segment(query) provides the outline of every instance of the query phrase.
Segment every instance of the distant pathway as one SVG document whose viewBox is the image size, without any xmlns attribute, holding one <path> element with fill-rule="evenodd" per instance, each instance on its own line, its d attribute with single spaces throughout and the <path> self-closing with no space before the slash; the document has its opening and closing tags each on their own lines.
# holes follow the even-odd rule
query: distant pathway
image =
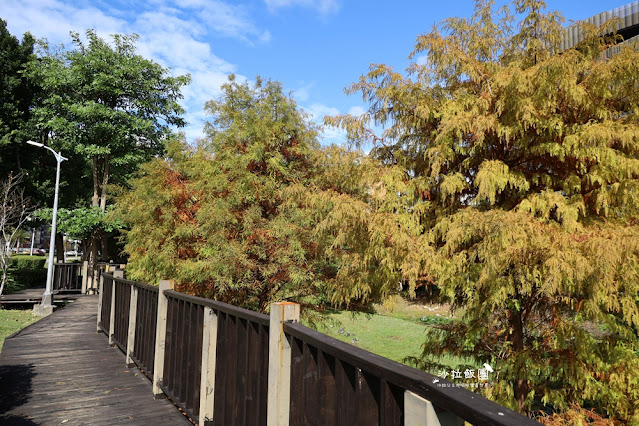
<svg viewBox="0 0 639 426">
<path fill-rule="evenodd" d="M 104 425 L 135 424 L 153 426 L 191 424 L 168 400 L 153 400 L 151 382 L 136 368 L 126 368 L 124 355 L 118 348 L 109 348 L 106 335 L 96 332 L 97 306 L 97 296 L 83 296 L 59 311 L 31 325 L 12 337 L 6 339 L 0 357 L 0 425 Z"/>
</svg>

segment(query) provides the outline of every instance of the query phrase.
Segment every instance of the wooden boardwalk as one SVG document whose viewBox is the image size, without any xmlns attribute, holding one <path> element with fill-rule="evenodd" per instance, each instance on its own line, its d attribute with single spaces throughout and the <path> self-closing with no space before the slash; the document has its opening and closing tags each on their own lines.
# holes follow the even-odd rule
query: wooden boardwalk
<svg viewBox="0 0 639 426">
<path fill-rule="evenodd" d="M 124 355 L 118 348 L 109 348 L 106 335 L 96 332 L 97 308 L 97 296 L 83 296 L 59 311 L 31 325 L 5 341 L 0 357 L 0 425 L 113 425 L 117 424 L 162 425 L 191 424 L 169 400 L 153 400 L 151 382 L 136 368 L 127 368 Z"/>
<path fill-rule="evenodd" d="M 44 286 L 26 289 L 17 292 L 0 296 L 0 304 L 5 306 L 14 305 L 32 305 L 41 303 L 42 297 L 45 290 Z M 62 292 L 54 294 L 53 303 L 56 304 L 63 303 L 77 299 L 81 294 L 69 292 L 67 293 Z"/>
</svg>

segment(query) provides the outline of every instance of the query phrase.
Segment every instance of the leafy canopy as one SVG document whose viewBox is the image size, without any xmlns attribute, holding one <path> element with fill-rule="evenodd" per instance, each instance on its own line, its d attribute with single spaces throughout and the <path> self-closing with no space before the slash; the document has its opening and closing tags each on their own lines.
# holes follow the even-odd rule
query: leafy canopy
<svg viewBox="0 0 639 426">
<path fill-rule="evenodd" d="M 566 410 L 570 401 L 593 406 L 603 413 L 625 421 L 638 421 L 639 365 L 637 332 L 639 328 L 639 233 L 635 224 L 639 206 L 639 96 L 637 82 L 639 54 L 634 46 L 624 46 L 616 56 L 604 61 L 601 53 L 618 41 L 615 37 L 601 37 L 610 30 L 610 22 L 601 28 L 581 23 L 585 40 L 570 50 L 558 51 L 562 30 L 558 13 L 545 13 L 543 1 L 516 0 L 513 8 L 524 17 L 516 26 L 507 9 L 495 12 L 491 1 L 478 1 L 472 18 L 451 18 L 418 39 L 411 58 L 420 58 L 403 75 L 384 65 L 376 65 L 347 91 L 361 93 L 370 110 L 361 117 L 340 116 L 327 119 L 328 123 L 346 129 L 355 143 L 375 142 L 372 153 L 396 179 L 381 183 L 381 188 L 395 197 L 394 205 L 362 206 L 344 223 L 343 208 L 323 223 L 325 227 L 341 234 L 329 250 L 349 250 L 348 274 L 367 275 L 382 265 L 396 281 L 405 280 L 414 286 L 437 284 L 444 299 L 464 310 L 464 321 L 436 326 L 424 345 L 423 367 L 435 369 L 440 354 L 453 354 L 471 361 L 470 369 L 487 362 L 497 366 L 498 383 L 487 392 L 499 401 L 524 411 L 543 405 Z M 371 120 L 387 128 L 381 137 L 372 137 L 367 125 Z M 344 280 L 344 295 L 352 287 Z"/>
<path fill-rule="evenodd" d="M 254 84 L 238 83 L 232 75 L 222 89 L 222 97 L 207 103 L 206 108 L 212 118 L 207 127 L 208 138 L 196 149 L 177 142 L 172 144 L 167 158 L 156 159 L 144 165 L 138 178 L 132 182 L 132 190 L 118 199 L 117 213 L 128 225 L 125 250 L 130 256 L 129 270 L 132 277 L 152 282 L 162 278 L 174 278 L 184 290 L 266 312 L 271 301 L 292 299 L 305 303 L 313 303 L 322 297 L 325 278 L 335 274 L 329 259 L 318 257 L 313 234 L 314 215 L 300 195 L 312 181 L 321 181 L 320 154 L 316 130 L 290 97 L 284 96 L 280 83 L 258 79 Z"/>
<path fill-rule="evenodd" d="M 103 40 L 92 30 L 87 30 L 85 42 L 78 33 L 72 33 L 72 48 L 67 50 L 62 47 L 52 48 L 42 43 L 40 57 L 30 63 L 27 74 L 42 87 L 44 94 L 32 112 L 34 122 L 41 135 L 42 142 L 48 142 L 57 150 L 62 150 L 75 166 L 66 172 L 68 183 L 75 177 L 75 186 L 83 188 L 91 196 L 90 205 L 106 212 L 109 184 L 124 184 L 141 164 L 164 152 L 166 140 L 172 132 L 171 126 L 184 126 L 183 109 L 179 104 L 181 88 L 189 82 L 190 76 L 170 76 L 170 70 L 137 54 L 135 47 L 138 35 L 113 35 L 110 42 Z M 79 211 L 76 220 L 87 219 L 82 228 L 92 228 L 90 258 L 93 263 L 97 261 L 98 242 L 102 243 L 102 255 L 106 256 L 106 237 L 104 224 L 92 217 L 92 211 L 85 214 Z M 88 198 L 81 206 L 90 204 Z"/>
<path fill-rule="evenodd" d="M 184 109 L 177 103 L 181 97 L 180 88 L 189 82 L 189 76 L 171 77 L 169 70 L 135 53 L 136 35 L 113 35 L 111 44 L 97 36 L 93 30 L 87 30 L 85 43 L 78 33 L 72 33 L 73 50 L 64 50 L 60 47 L 52 49 L 42 44 L 41 58 L 31 64 L 30 73 L 32 79 L 40 82 L 45 90 L 46 96 L 34 111 L 40 129 L 54 132 L 56 146 L 89 158 L 111 155 L 116 165 L 138 164 L 163 151 L 163 141 L 170 132 L 170 125 L 182 126 L 184 122 L 180 116 Z"/>
<path fill-rule="evenodd" d="M 8 32 L 6 21 L 0 19 L 0 92 L 3 98 L 0 108 L 0 148 L 4 148 L 5 145 L 16 140 L 21 141 L 27 133 L 26 123 L 29 119 L 30 109 L 33 105 L 34 97 L 37 93 L 36 87 L 31 84 L 24 75 L 26 64 L 32 60 L 35 39 L 27 32 L 21 41 Z"/>
</svg>

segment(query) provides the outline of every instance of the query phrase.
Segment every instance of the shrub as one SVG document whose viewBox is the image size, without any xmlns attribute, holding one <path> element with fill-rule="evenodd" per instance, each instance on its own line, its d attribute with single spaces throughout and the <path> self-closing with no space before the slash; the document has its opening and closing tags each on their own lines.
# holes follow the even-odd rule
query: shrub
<svg viewBox="0 0 639 426">
<path fill-rule="evenodd" d="M 45 283 L 47 271 L 44 267 L 46 259 L 41 257 L 20 257 L 11 258 L 9 262 L 8 279 L 6 293 L 10 293 L 37 286 Z"/>
<path fill-rule="evenodd" d="M 11 258 L 9 262 L 9 267 L 19 270 L 39 270 L 43 269 L 47 258 L 41 257 L 24 257 L 20 256 Z"/>
</svg>

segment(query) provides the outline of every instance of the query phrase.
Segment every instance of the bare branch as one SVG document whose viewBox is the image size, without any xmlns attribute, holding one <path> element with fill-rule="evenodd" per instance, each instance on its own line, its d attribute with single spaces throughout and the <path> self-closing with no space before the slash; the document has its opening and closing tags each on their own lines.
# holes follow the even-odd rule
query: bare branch
<svg viewBox="0 0 639 426">
<path fill-rule="evenodd" d="M 7 280 L 7 272 L 9 264 L 9 258 L 11 247 L 19 231 L 27 221 L 35 209 L 29 198 L 24 196 L 24 190 L 21 186 L 24 177 L 23 172 L 15 175 L 10 174 L 7 179 L 0 181 L 0 269 L 2 272 L 0 279 L 0 295 L 3 293 Z"/>
</svg>

